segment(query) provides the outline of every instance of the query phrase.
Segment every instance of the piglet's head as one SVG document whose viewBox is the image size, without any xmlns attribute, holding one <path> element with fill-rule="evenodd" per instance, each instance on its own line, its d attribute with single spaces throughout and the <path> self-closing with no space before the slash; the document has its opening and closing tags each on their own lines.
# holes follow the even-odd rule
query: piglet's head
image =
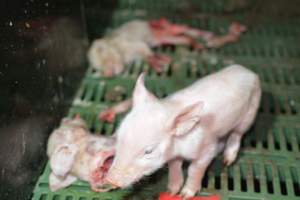
<svg viewBox="0 0 300 200">
<path fill-rule="evenodd" d="M 90 63 L 92 66 L 101 72 L 103 76 L 110 77 L 118 74 L 121 73 L 124 68 L 122 58 L 116 47 L 107 40 L 103 39 L 98 39 L 93 42 L 89 50 L 87 55 Z"/>
<path fill-rule="evenodd" d="M 117 131 L 117 141 L 115 158 L 106 178 L 109 183 L 114 186 L 123 188 L 128 186 L 139 180 L 144 176 L 149 175 L 164 165 L 168 160 L 172 158 L 172 145 L 174 137 L 181 137 L 195 127 L 199 120 L 195 110 L 202 108 L 202 104 L 198 103 L 183 109 L 171 108 L 162 100 L 157 99 L 154 95 L 147 90 L 144 85 L 144 76 L 142 73 L 138 79 L 133 94 L 133 108 L 124 119 Z"/>
</svg>

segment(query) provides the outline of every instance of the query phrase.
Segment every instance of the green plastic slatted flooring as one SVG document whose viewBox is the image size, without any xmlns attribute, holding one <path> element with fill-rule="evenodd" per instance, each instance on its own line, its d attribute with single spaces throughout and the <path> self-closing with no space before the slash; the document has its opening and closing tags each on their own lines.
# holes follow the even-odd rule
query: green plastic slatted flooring
<svg viewBox="0 0 300 200">
<path fill-rule="evenodd" d="M 69 111 L 69 117 L 79 113 L 87 122 L 92 131 L 99 134 L 111 135 L 114 131 L 122 118 L 120 115 L 114 124 L 101 123 L 96 117 L 100 111 L 110 105 L 117 103 L 106 98 L 106 93 L 117 85 L 123 86 L 127 93 L 121 98 L 126 99 L 131 95 L 135 80 L 141 71 L 147 71 L 146 86 L 158 96 L 163 97 L 189 84 L 198 78 L 217 70 L 233 62 L 242 63 L 258 73 L 262 81 L 263 93 L 259 114 L 253 127 L 243 140 L 239 159 L 234 165 L 227 168 L 222 167 L 220 158 L 216 159 L 207 172 L 203 181 L 201 194 L 220 194 L 223 200 L 260 200 L 264 199 L 273 200 L 293 200 L 300 199 L 300 67 L 300 48 L 299 44 L 300 32 L 300 18 L 286 23 L 279 23 L 268 21 L 251 28 L 241 39 L 238 43 L 227 46 L 218 50 L 211 50 L 206 56 L 181 47 L 156 49 L 172 56 L 174 61 L 162 74 L 157 74 L 149 68 L 147 64 L 141 62 L 130 65 L 119 78 L 108 79 L 95 76 L 92 69 L 88 69 Z M 138 185 L 131 188 L 104 193 L 97 193 L 90 191 L 88 184 L 80 181 L 65 189 L 55 192 L 50 192 L 48 186 L 49 165 L 47 165 L 33 192 L 33 200 L 82 200 L 155 199 L 158 193 L 166 190 L 167 177 L 165 168 L 154 174 L 149 178 L 141 181 Z M 173 1 L 154 0 L 150 5 L 148 1 L 137 1 L 123 0 L 114 14 L 111 27 L 115 27 L 128 20 L 136 18 L 150 18 L 169 15 L 165 10 L 175 10 Z M 169 14 L 174 21 L 186 23 L 193 26 L 221 32 L 228 26 L 229 21 L 221 18 L 201 20 L 185 19 Z M 209 4 L 205 1 L 192 0 L 195 4 L 199 4 L 203 12 L 219 14 L 223 12 L 223 4 L 219 1 Z M 245 18 L 245 13 L 236 13 L 235 18 L 240 19 Z M 97 21 L 90 16 L 88 22 Z M 158 12 L 150 12 L 154 10 Z"/>
</svg>

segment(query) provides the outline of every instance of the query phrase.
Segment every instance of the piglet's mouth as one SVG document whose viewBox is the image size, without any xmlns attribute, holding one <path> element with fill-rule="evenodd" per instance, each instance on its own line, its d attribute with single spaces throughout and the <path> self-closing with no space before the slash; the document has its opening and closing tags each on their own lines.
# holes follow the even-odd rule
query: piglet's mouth
<svg viewBox="0 0 300 200">
<path fill-rule="evenodd" d="M 107 187 L 107 185 L 105 181 L 105 178 L 112 164 L 114 157 L 114 155 L 110 155 L 106 157 L 102 163 L 97 169 L 92 172 L 91 177 L 91 185 L 93 190 L 97 192 L 105 192 L 114 188 Z"/>
<path fill-rule="evenodd" d="M 111 157 L 106 157 L 108 158 L 104 161 L 102 166 L 101 169 L 103 172 L 103 176 L 104 178 L 107 174 L 107 173 L 111 166 L 114 158 L 114 156 L 109 156 Z"/>
</svg>

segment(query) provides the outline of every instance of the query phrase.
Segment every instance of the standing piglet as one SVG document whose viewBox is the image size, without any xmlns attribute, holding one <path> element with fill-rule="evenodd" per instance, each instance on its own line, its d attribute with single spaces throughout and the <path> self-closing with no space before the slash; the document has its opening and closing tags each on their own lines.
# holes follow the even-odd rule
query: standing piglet
<svg viewBox="0 0 300 200">
<path fill-rule="evenodd" d="M 202 78 L 190 86 L 163 99 L 158 99 L 144 87 L 144 74 L 138 78 L 133 95 L 133 107 L 121 124 L 117 131 L 117 142 L 115 158 L 106 178 L 111 187 L 126 187 L 138 181 L 144 176 L 149 175 L 161 167 L 167 162 L 169 166 L 169 179 L 168 188 L 172 194 L 178 193 L 184 181 L 181 167 L 184 159 L 191 161 L 188 171 L 187 181 L 181 191 L 181 195 L 185 198 L 193 197 L 201 188 L 201 181 L 208 166 L 217 154 L 224 149 L 224 164 L 229 165 L 236 160 L 242 137 L 254 121 L 258 109 L 261 96 L 261 90 L 259 78 L 256 74 L 240 65 L 232 65 L 218 72 Z M 226 143 L 222 142 L 227 138 Z"/>
</svg>

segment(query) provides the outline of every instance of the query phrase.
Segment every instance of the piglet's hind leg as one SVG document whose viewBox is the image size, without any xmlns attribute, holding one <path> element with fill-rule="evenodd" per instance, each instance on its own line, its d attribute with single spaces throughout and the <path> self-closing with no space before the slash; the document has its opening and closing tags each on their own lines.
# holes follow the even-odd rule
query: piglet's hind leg
<svg viewBox="0 0 300 200">
<path fill-rule="evenodd" d="M 232 132 L 227 140 L 226 145 L 226 147 L 224 153 L 224 164 L 228 166 L 232 164 L 236 159 L 238 153 L 239 147 L 240 149 L 240 144 L 242 136 L 242 134 L 238 132 Z"/>
<path fill-rule="evenodd" d="M 242 136 L 244 135 L 246 131 L 250 128 L 254 121 L 257 113 L 261 96 L 261 88 L 260 90 L 259 82 L 257 80 L 256 87 L 255 89 L 254 89 L 248 111 L 245 113 L 240 122 L 230 135 L 227 141 L 226 146 L 224 153 L 224 162 L 227 166 L 228 165 L 232 164 L 235 160 L 237 156 L 241 141 Z"/>
</svg>

